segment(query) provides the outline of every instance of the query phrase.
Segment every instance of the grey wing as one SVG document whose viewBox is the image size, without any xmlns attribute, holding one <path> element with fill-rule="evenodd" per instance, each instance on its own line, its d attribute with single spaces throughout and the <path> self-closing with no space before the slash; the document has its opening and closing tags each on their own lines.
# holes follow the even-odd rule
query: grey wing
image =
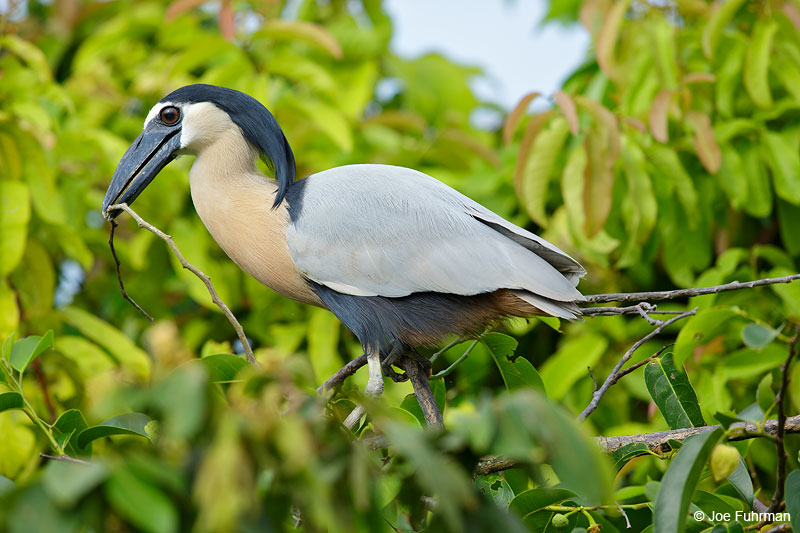
<svg viewBox="0 0 800 533">
<path fill-rule="evenodd" d="M 311 280 L 343 293 L 361 296 L 401 297 L 417 292 L 435 292 L 470 295 L 511 288 L 524 300 L 552 314 L 560 309 L 546 301 L 571 302 L 584 300 L 576 288 L 577 278 L 585 273 L 580 265 L 557 248 L 529 232 L 512 224 L 435 179 L 411 169 L 382 165 L 352 165 L 332 169 L 308 177 L 303 187 L 301 208 L 287 228 L 287 238 L 291 255 L 301 272 Z"/>
</svg>

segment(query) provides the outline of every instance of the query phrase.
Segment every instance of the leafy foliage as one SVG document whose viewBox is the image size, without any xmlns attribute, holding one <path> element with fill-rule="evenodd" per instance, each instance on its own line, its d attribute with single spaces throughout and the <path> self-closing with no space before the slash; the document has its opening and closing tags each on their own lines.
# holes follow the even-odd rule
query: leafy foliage
<svg viewBox="0 0 800 533">
<path fill-rule="evenodd" d="M 696 316 L 670 327 L 636 351 L 630 364 L 640 363 L 672 341 L 676 346 L 609 388 L 587 426 L 573 421 L 622 354 L 653 327 L 641 318 L 600 317 L 569 325 L 549 320 L 514 321 L 477 341 L 457 341 L 434 357 L 432 386 L 448 430 L 440 435 L 427 431 L 409 385 L 390 383 L 355 436 L 341 427 L 367 377 L 357 373 L 327 401 L 312 391 L 361 349 L 330 313 L 280 298 L 243 274 L 218 248 L 193 212 L 188 191 L 188 161 L 180 160 L 164 169 L 135 206 L 145 218 L 172 235 L 190 262 L 206 272 L 252 338 L 261 367 L 254 371 L 234 352 L 233 333 L 199 281 L 183 269 L 153 235 L 123 221 L 116 243 L 128 291 L 158 320 L 152 325 L 120 298 L 99 205 L 109 177 L 151 105 L 169 90 L 193 81 L 224 85 L 252 94 L 270 108 L 288 135 L 302 175 L 346 163 L 373 162 L 409 166 L 433 175 L 516 223 L 536 230 L 587 265 L 586 293 L 705 286 L 795 273 L 800 246 L 800 91 L 800 3 L 790 2 L 585 0 L 551 3 L 548 20 L 583 25 L 593 38 L 592 55 L 553 96 L 531 92 L 500 123 L 501 111 L 475 97 L 468 84 L 479 72 L 434 54 L 406 60 L 388 52 L 392 23 L 378 0 L 301 2 L 95 1 L 11 2 L 0 27 L 0 530 L 82 531 L 395 530 L 626 531 L 740 530 L 753 522 L 722 524 L 694 520 L 692 511 L 751 511 L 754 495 L 767 502 L 777 483 L 775 446 L 765 439 L 733 443 L 741 458 L 731 474 L 733 450 L 715 456 L 738 420 L 761 421 L 777 412 L 776 396 L 800 307 L 800 287 L 793 284 L 699 297 L 663 309 L 699 308 Z M 724 426 L 656 452 L 639 442 L 604 457 L 589 435 L 624 435 L 703 425 L 714 419 Z M 798 521 L 798 439 L 787 434 L 786 507 Z M 800 410 L 800 365 L 791 364 L 786 409 Z M 498 114 L 498 131 L 478 130 L 469 119 L 477 109 Z M 515 465 L 503 471 L 471 475 L 500 456 Z M 527 108 L 538 98 L 547 98 L 551 109 L 530 116 Z"/>
</svg>

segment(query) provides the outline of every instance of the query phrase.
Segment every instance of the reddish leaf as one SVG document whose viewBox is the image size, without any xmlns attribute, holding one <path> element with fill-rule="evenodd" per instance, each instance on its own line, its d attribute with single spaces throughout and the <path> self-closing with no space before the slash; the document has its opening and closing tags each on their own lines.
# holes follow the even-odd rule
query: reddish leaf
<svg viewBox="0 0 800 533">
<path fill-rule="evenodd" d="M 781 10 L 794 25 L 798 32 L 800 32 L 800 9 L 791 2 L 785 2 L 782 7 Z"/>
<path fill-rule="evenodd" d="M 343 56 L 343 52 L 341 46 L 334 36 L 326 29 L 322 25 L 301 21 L 285 21 L 277 19 L 268 21 L 264 26 L 262 32 L 265 35 L 271 37 L 280 37 L 305 41 L 324 51 L 334 58 L 340 60 Z"/>
<path fill-rule="evenodd" d="M 228 1 L 224 1 L 220 9 L 219 16 L 219 25 L 222 35 L 229 41 L 233 41 L 235 36 L 235 13 L 232 6 L 232 2 Z"/>
<path fill-rule="evenodd" d="M 690 111 L 687 115 L 687 119 L 694 132 L 694 136 L 693 141 L 696 153 L 704 167 L 709 173 L 714 174 L 718 171 L 721 165 L 721 151 L 714 134 L 708 115 L 697 111 Z"/>
<path fill-rule="evenodd" d="M 575 102 L 591 116 L 594 122 L 584 142 L 588 158 L 588 162 L 585 173 L 584 202 L 584 207 L 586 215 L 585 230 L 588 237 L 594 236 L 604 225 L 611 208 L 612 192 L 614 181 L 613 167 L 620 153 L 620 136 L 618 122 L 613 113 L 596 101 L 582 97 L 576 97 Z"/>
<path fill-rule="evenodd" d="M 611 0 L 585 0 L 581 5 L 579 12 L 579 21 L 587 30 L 593 33 L 596 28 L 602 21 L 603 14 L 607 12 L 611 3 Z"/>
<path fill-rule="evenodd" d="M 562 91 L 559 91 L 555 93 L 554 97 L 558 105 L 570 128 L 572 135 L 577 135 L 579 130 L 579 123 L 577 111 L 575 104 L 571 97 Z"/>
<path fill-rule="evenodd" d="M 684 84 L 701 83 L 712 83 L 716 82 L 716 76 L 710 73 L 700 72 L 697 72 L 688 74 L 684 77 L 682 81 Z"/>
<path fill-rule="evenodd" d="M 596 45 L 596 52 L 598 64 L 606 75 L 613 80 L 616 76 L 616 63 L 614 55 L 615 49 L 623 19 L 631 0 L 620 0 L 613 5 L 607 12 L 597 36 Z"/>
<path fill-rule="evenodd" d="M 506 144 L 510 143 L 514 133 L 521 119 L 524 115 L 528 107 L 533 100 L 542 94 L 538 92 L 530 92 L 522 97 L 521 99 L 509 114 L 503 129 L 503 137 Z"/>
<path fill-rule="evenodd" d="M 664 89 L 660 91 L 654 99 L 649 112 L 649 119 L 650 131 L 653 137 L 659 142 L 664 143 L 668 143 L 668 112 L 674 95 L 673 91 Z"/>
<path fill-rule="evenodd" d="M 166 19 L 168 22 L 181 14 L 201 5 L 207 1 L 205 0 L 177 0 L 171 4 L 170 4 L 166 12 Z"/>
<path fill-rule="evenodd" d="M 647 133 L 647 127 L 644 122 L 636 118 L 632 117 L 625 117 L 626 123 L 636 129 L 642 133 Z"/>
</svg>

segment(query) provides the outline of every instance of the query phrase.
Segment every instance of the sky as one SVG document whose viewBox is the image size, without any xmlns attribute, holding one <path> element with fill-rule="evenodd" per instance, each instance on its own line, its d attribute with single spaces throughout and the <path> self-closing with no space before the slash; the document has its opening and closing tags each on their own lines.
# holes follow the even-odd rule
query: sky
<svg viewBox="0 0 800 533">
<path fill-rule="evenodd" d="M 489 80 L 476 80 L 473 87 L 479 96 L 509 109 L 526 93 L 535 90 L 549 95 L 559 89 L 564 79 L 581 64 L 586 56 L 590 40 L 587 31 L 579 26 L 565 28 L 555 24 L 539 25 L 547 7 L 544 0 L 386 0 L 385 6 L 394 20 L 394 32 L 391 47 L 401 57 L 412 58 L 434 50 L 455 61 L 480 67 L 488 74 Z"/>
</svg>

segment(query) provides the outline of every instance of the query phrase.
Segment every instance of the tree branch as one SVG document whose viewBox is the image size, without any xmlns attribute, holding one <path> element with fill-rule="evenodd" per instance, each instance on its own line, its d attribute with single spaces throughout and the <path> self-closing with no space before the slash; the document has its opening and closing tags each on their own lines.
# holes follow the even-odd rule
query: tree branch
<svg viewBox="0 0 800 533">
<path fill-rule="evenodd" d="M 775 441 L 777 450 L 776 488 L 768 510 L 769 513 L 775 513 L 784 499 L 784 494 L 786 475 L 786 453 L 784 443 L 784 427 L 787 419 L 785 411 L 785 398 L 790 379 L 789 374 L 789 368 L 796 351 L 797 344 L 800 337 L 800 329 L 796 327 L 796 333 L 790 343 L 787 358 L 781 367 L 781 385 L 775 400 L 777 405 L 778 413 L 778 424 Z"/>
<path fill-rule="evenodd" d="M 115 268 L 121 293 L 124 299 L 128 301 L 142 314 L 152 323 L 154 323 L 154 318 L 141 307 L 127 292 L 124 286 L 120 269 L 121 265 L 115 249 L 114 242 L 115 231 L 119 223 L 114 218 L 111 221 L 111 228 L 108 242 L 115 264 Z"/>
<path fill-rule="evenodd" d="M 58 456 L 49 455 L 44 453 L 40 453 L 39 456 L 42 458 L 59 461 L 69 462 L 86 465 L 91 465 L 95 463 L 93 463 L 66 455 L 66 454 Z"/>
<path fill-rule="evenodd" d="M 419 404 L 429 428 L 439 430 L 444 429 L 443 418 L 431 390 L 427 375 L 421 363 L 407 356 L 402 359 L 403 367 L 413 386 L 417 400 Z"/>
<path fill-rule="evenodd" d="M 650 300 L 667 300 L 692 297 L 697 296 L 758 287 L 768 285 L 783 283 L 790 283 L 800 278 L 800 273 L 783 277 L 769 278 L 746 282 L 733 282 L 723 285 L 701 288 L 680 289 L 676 290 L 628 293 L 615 293 L 587 295 L 585 304 L 590 304 L 608 302 L 640 302 Z"/>
<path fill-rule="evenodd" d="M 616 383 L 620 377 L 620 372 L 622 367 L 632 356 L 637 349 L 643 344 L 657 335 L 664 329 L 679 320 L 696 314 L 697 308 L 680 314 L 661 324 L 645 336 L 639 340 L 629 349 L 623 355 L 620 359 L 599 390 L 595 391 L 589 404 L 578 417 L 578 420 L 583 421 L 598 407 L 600 401 L 610 387 Z"/>
<path fill-rule="evenodd" d="M 594 438 L 595 443 L 606 453 L 611 453 L 626 445 L 634 443 L 644 443 L 653 453 L 662 454 L 670 451 L 669 441 L 673 440 L 682 442 L 689 437 L 701 433 L 716 430 L 720 425 L 715 425 L 634 435 L 611 437 L 598 437 Z M 732 424 L 729 440 L 734 441 L 777 435 L 779 426 L 778 419 L 769 419 L 762 425 L 750 422 L 741 422 Z M 519 462 L 500 456 L 487 456 L 480 460 L 475 469 L 475 475 L 484 475 L 519 466 Z M 800 433 L 800 415 L 786 418 L 784 426 L 784 433 Z"/>
<path fill-rule="evenodd" d="M 670 440 L 682 442 L 689 437 L 697 434 L 715 430 L 722 426 L 715 425 L 624 436 L 608 437 L 599 436 L 593 439 L 603 452 L 610 454 L 626 445 L 634 443 L 644 443 L 654 453 L 661 455 L 671 450 L 669 444 Z M 731 425 L 728 440 L 737 441 L 776 435 L 778 430 L 778 419 L 769 419 L 763 425 L 750 422 L 738 422 Z M 504 456 L 493 455 L 480 458 L 474 470 L 474 475 L 485 475 L 519 466 L 523 463 Z M 785 433 L 800 433 L 800 414 L 792 417 L 788 417 L 784 426 Z M 365 444 L 372 449 L 385 448 L 389 445 L 383 435 L 363 440 Z"/>
<path fill-rule="evenodd" d="M 348 377 L 354 374 L 356 371 L 367 363 L 366 353 L 350 361 L 340 369 L 332 376 L 316 389 L 317 394 L 322 394 L 327 390 L 331 390 L 339 385 Z"/>
<path fill-rule="evenodd" d="M 221 299 L 217 293 L 209 277 L 196 267 L 187 261 L 175 243 L 171 236 L 165 233 L 143 219 L 125 203 L 110 205 L 107 211 L 122 210 L 128 213 L 137 223 L 140 228 L 144 228 L 164 240 L 175 255 L 183 268 L 189 270 L 199 278 L 205 285 L 213 301 L 222 311 L 235 330 L 245 352 L 248 362 L 254 367 L 258 365 L 243 329 L 241 325 L 225 303 Z"/>
</svg>

